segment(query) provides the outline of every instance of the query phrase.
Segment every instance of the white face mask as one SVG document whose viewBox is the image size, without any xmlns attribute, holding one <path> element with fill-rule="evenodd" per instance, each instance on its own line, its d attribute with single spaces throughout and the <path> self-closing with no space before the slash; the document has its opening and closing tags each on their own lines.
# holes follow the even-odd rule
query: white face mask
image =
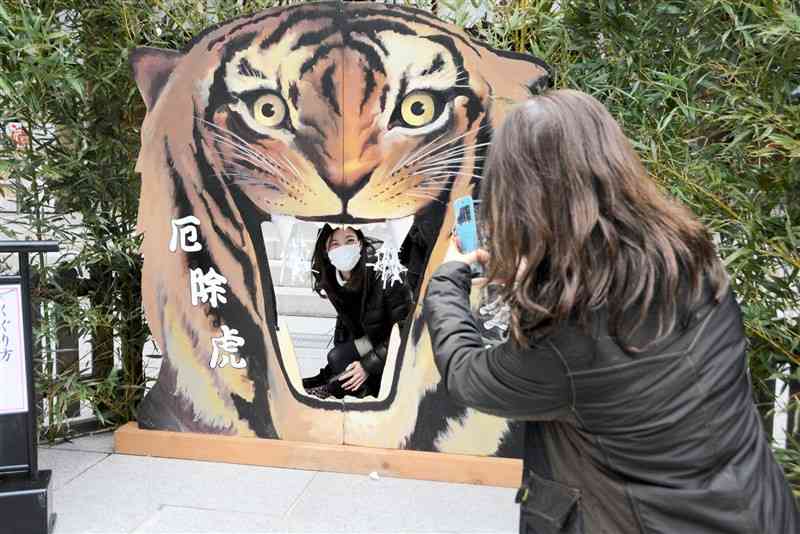
<svg viewBox="0 0 800 534">
<path fill-rule="evenodd" d="M 358 244 L 340 246 L 328 252 L 328 256 L 334 267 L 340 271 L 346 272 L 352 270 L 354 266 L 358 263 L 361 253 L 361 246 Z"/>
</svg>

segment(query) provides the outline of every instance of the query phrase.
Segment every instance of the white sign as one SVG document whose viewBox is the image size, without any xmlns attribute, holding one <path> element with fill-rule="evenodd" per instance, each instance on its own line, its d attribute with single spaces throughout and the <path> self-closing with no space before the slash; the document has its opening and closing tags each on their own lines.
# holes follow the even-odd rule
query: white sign
<svg viewBox="0 0 800 534">
<path fill-rule="evenodd" d="M 0 285 L 0 414 L 24 413 L 28 411 L 27 382 L 22 312 L 22 290 L 19 284 Z"/>
</svg>

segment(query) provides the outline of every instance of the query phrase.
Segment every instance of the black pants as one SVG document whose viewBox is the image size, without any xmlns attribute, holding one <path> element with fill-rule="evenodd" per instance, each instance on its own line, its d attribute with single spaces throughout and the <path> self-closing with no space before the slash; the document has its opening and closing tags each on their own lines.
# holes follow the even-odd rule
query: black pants
<svg viewBox="0 0 800 534">
<path fill-rule="evenodd" d="M 331 378 L 335 377 L 346 370 L 349 365 L 354 362 L 360 361 L 361 357 L 359 354 L 353 341 L 348 341 L 335 346 L 330 350 L 327 356 L 328 363 L 324 372 Z M 380 386 L 381 374 L 373 375 L 369 373 L 367 379 L 361 388 L 366 388 L 369 395 L 377 396 Z M 348 394 L 355 393 L 343 389 L 342 384 L 338 379 L 334 379 L 329 384 L 328 390 L 337 398 L 341 398 Z"/>
</svg>

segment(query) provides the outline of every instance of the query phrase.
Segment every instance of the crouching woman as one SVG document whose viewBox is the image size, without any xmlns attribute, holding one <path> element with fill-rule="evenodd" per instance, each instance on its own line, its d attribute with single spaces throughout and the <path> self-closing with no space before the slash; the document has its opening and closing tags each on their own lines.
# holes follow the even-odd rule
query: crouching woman
<svg viewBox="0 0 800 534">
<path fill-rule="evenodd" d="M 321 296 L 330 300 L 337 313 L 333 347 L 327 355 L 327 364 L 316 376 L 303 379 L 303 386 L 311 394 L 321 398 L 333 397 L 340 398 L 349 395 L 357 397 L 378 396 L 383 371 L 386 361 L 389 338 L 394 325 L 398 324 L 401 330 L 412 305 L 411 290 L 404 281 L 387 281 L 385 289 L 382 277 L 366 264 L 375 262 L 375 249 L 373 243 L 359 230 L 349 227 L 334 228 L 327 224 L 319 231 L 312 258 L 313 289 Z"/>
</svg>

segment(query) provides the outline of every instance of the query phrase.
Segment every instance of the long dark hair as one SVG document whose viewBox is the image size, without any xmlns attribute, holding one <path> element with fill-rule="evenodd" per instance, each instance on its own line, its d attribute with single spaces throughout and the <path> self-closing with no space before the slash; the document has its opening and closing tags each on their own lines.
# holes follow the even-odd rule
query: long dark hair
<svg viewBox="0 0 800 534">
<path fill-rule="evenodd" d="M 329 298 L 333 294 L 337 294 L 341 289 L 335 277 L 335 268 L 330 261 L 327 252 L 327 244 L 335 230 L 331 225 L 325 224 L 318 232 L 311 261 L 311 266 L 314 291 L 321 296 Z M 355 290 L 362 288 L 366 274 L 366 264 L 369 257 L 374 254 L 375 240 L 365 236 L 361 230 L 351 227 L 347 227 L 355 232 L 361 246 L 361 256 L 351 272 L 351 276 L 346 285 L 348 289 Z"/>
<path fill-rule="evenodd" d="M 706 277 L 717 300 L 727 291 L 728 278 L 708 232 L 690 210 L 660 193 L 616 121 L 598 100 L 580 91 L 557 90 L 536 97 L 511 110 L 494 137 L 485 171 L 481 196 L 481 214 L 491 256 L 488 272 L 489 281 L 517 280 L 504 285 L 500 292 L 512 308 L 512 336 L 521 346 L 550 332 L 569 317 L 586 326 L 591 312 L 607 305 L 610 332 L 628 352 L 638 352 L 675 331 L 679 313 L 700 299 Z M 640 347 L 629 346 L 627 334 L 633 334 L 643 323 L 653 304 L 659 326 L 655 339 Z M 631 308 L 640 312 L 634 325 L 624 313 Z"/>
</svg>

